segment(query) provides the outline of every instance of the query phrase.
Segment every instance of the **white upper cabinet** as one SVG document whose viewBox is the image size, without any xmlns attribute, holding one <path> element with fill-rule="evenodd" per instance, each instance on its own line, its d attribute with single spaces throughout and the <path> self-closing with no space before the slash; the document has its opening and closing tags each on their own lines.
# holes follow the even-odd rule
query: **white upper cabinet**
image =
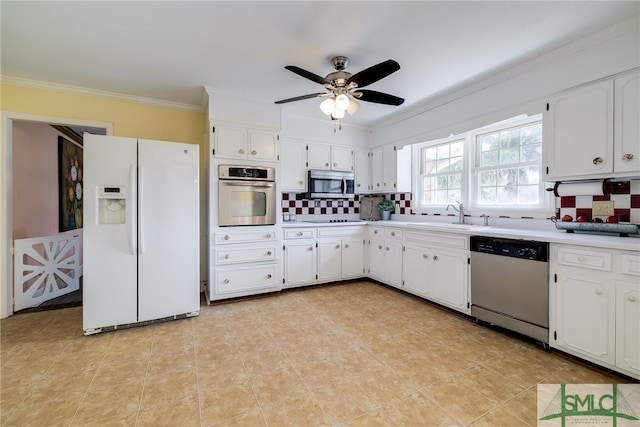
<svg viewBox="0 0 640 427">
<path fill-rule="evenodd" d="M 306 144 L 298 142 L 282 141 L 280 145 L 280 160 L 282 166 L 280 170 L 280 187 L 282 191 L 291 191 L 300 192 L 306 190 Z"/>
<path fill-rule="evenodd" d="M 354 171 L 354 150 L 350 147 L 315 144 L 309 144 L 307 152 L 307 165 L 309 169 L 345 171 L 352 172 Z"/>
<path fill-rule="evenodd" d="M 614 172 L 633 172 L 637 173 L 640 169 L 640 73 L 623 76 L 615 80 L 614 111 Z"/>
<path fill-rule="evenodd" d="M 396 147 L 393 145 L 384 145 L 386 146 L 377 147 L 372 150 L 371 165 L 371 172 L 373 191 L 376 192 L 395 192 L 396 188 Z"/>
<path fill-rule="evenodd" d="M 278 133 L 274 130 L 248 128 L 239 126 L 218 124 L 212 127 L 214 146 L 214 150 L 213 155 L 217 158 L 275 162 L 278 162 Z"/>
<path fill-rule="evenodd" d="M 544 115 L 543 162 L 543 172 L 545 180 L 576 179 L 602 177 L 621 177 L 636 176 L 640 174 L 640 78 L 637 72 L 568 90 L 554 95 L 549 101 Z"/>
<path fill-rule="evenodd" d="M 543 172 L 546 179 L 568 178 L 613 173 L 613 81 L 609 80 L 563 92 L 554 96 L 549 102 L 544 115 L 543 132 Z"/>
<path fill-rule="evenodd" d="M 370 150 L 366 149 L 358 148 L 355 151 L 355 189 L 356 193 L 367 193 L 372 190 L 371 177 L 371 159 Z"/>
</svg>

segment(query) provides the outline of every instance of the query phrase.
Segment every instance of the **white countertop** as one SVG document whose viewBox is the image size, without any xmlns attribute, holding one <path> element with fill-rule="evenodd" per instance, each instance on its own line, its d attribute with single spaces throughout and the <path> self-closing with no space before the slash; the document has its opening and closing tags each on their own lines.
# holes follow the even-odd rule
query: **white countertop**
<svg viewBox="0 0 640 427">
<path fill-rule="evenodd" d="M 458 224 L 431 222 L 391 221 L 354 221 L 338 223 L 316 222 L 283 222 L 283 228 L 302 227 L 352 226 L 359 225 L 374 225 L 390 227 L 395 227 L 432 232 L 443 232 L 470 235 L 479 235 L 493 237 L 529 240 L 534 240 L 552 243 L 559 243 L 603 248 L 636 251 L 640 251 L 640 235 L 631 235 L 627 237 L 621 237 L 617 235 L 607 235 L 581 232 L 569 233 L 565 231 L 553 229 L 536 229 L 510 228 L 498 226 L 487 226 L 468 224 Z"/>
</svg>

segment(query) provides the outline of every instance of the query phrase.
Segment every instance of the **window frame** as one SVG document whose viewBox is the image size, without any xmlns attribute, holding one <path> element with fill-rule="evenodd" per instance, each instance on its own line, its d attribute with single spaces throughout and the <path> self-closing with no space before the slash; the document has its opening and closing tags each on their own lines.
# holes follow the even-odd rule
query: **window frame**
<svg viewBox="0 0 640 427">
<path fill-rule="evenodd" d="M 549 185 L 543 180 L 542 165 L 542 157 L 539 163 L 540 173 L 540 202 L 535 205 L 501 205 L 487 206 L 478 204 L 476 190 L 479 170 L 478 164 L 479 154 L 477 147 L 477 137 L 489 133 L 519 127 L 523 127 L 538 122 L 542 123 L 542 114 L 528 116 L 524 115 L 491 124 L 474 130 L 440 139 L 416 144 L 413 145 L 412 158 L 412 191 L 414 195 L 413 211 L 418 214 L 435 214 L 444 215 L 456 213 L 445 209 L 447 205 L 422 205 L 422 186 L 421 182 L 422 172 L 421 149 L 459 140 L 464 140 L 464 162 L 460 203 L 464 204 L 466 214 L 475 215 L 486 214 L 492 216 L 523 217 L 544 219 L 554 214 L 554 202 L 553 195 L 544 189 Z M 544 139 L 542 143 L 544 151 Z"/>
</svg>

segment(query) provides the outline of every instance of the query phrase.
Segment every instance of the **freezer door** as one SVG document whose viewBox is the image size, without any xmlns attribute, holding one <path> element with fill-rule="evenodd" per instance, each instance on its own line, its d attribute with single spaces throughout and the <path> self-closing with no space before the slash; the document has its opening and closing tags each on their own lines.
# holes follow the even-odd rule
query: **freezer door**
<svg viewBox="0 0 640 427">
<path fill-rule="evenodd" d="M 84 138 L 83 159 L 84 198 L 83 253 L 83 330 L 88 330 L 136 322 L 137 318 L 136 203 L 136 139 L 86 134 Z"/>
<path fill-rule="evenodd" d="M 199 310 L 199 149 L 197 145 L 146 140 L 138 140 L 139 178 L 139 223 L 138 231 L 139 275 L 138 289 L 139 295 L 139 321 L 152 320 Z"/>
</svg>

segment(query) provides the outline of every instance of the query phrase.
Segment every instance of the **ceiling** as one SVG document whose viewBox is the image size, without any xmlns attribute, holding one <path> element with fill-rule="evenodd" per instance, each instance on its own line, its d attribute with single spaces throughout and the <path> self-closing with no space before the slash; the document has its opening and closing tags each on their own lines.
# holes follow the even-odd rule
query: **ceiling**
<svg viewBox="0 0 640 427">
<path fill-rule="evenodd" d="M 329 61 L 332 56 L 345 55 L 351 59 L 347 71 L 354 73 L 388 59 L 398 60 L 402 69 L 366 88 L 406 98 L 400 107 L 361 102 L 361 109 L 343 122 L 367 126 L 452 90 L 639 13 L 640 1 L 539 1 L 527 2 L 397 1 L 353 2 L 337 1 L 259 2 L 237 1 L 151 1 L 135 2 L 105 1 L 35 2 L 2 0 L 0 4 L 1 24 L 1 75 L 167 101 L 198 109 L 202 107 L 203 85 L 226 94 L 271 101 L 324 91 L 322 86 L 284 69 L 285 65 L 295 65 L 322 76 L 334 71 Z M 321 99 L 309 99 L 283 105 L 283 113 L 327 119 L 318 109 Z"/>
</svg>

